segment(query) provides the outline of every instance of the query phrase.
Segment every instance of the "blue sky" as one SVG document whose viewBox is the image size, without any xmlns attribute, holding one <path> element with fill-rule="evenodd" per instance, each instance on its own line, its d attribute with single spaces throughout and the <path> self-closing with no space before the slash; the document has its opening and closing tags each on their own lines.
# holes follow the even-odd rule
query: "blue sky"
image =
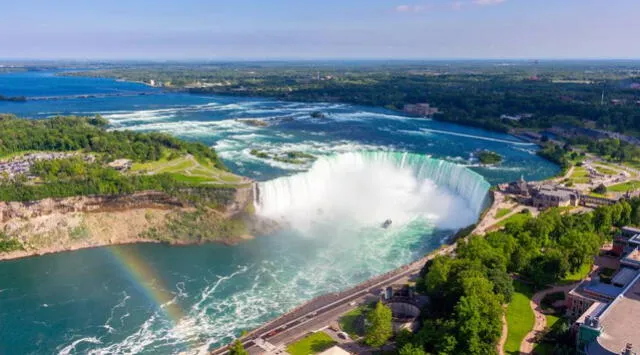
<svg viewBox="0 0 640 355">
<path fill-rule="evenodd" d="M 0 58 L 149 59 L 198 59 L 381 58 L 388 59 L 417 58 L 431 59 L 444 58 L 640 58 L 640 0 L 342 0 L 49 0 L 5 0 L 0 8 Z"/>
</svg>

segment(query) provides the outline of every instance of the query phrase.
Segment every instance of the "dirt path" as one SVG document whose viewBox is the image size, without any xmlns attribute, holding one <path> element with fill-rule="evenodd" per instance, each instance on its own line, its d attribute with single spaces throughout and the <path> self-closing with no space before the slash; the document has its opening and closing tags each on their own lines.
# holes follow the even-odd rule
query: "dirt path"
<svg viewBox="0 0 640 355">
<path fill-rule="evenodd" d="M 558 183 L 566 179 L 570 178 L 574 171 L 575 166 L 571 165 L 564 175 L 560 177 L 557 177 L 554 179 L 551 180 L 554 181 Z"/>
<path fill-rule="evenodd" d="M 497 350 L 499 355 L 505 355 L 504 348 L 507 339 L 508 333 L 508 326 L 506 318 L 506 306 L 503 314 L 502 317 L 502 325 L 503 323 L 501 336 L 500 338 L 497 346 Z"/>
<path fill-rule="evenodd" d="M 522 341 L 520 347 L 520 354 L 532 354 L 534 348 L 536 344 L 537 336 L 545 330 L 546 324 L 546 318 L 542 311 L 541 301 L 547 294 L 558 292 L 568 292 L 578 284 L 572 284 L 560 286 L 555 286 L 538 292 L 534 294 L 530 302 L 530 305 L 534 313 L 535 319 L 533 330 L 528 333 Z"/>
<path fill-rule="evenodd" d="M 502 221 L 520 212 L 524 209 L 528 209 L 534 217 L 538 214 L 538 210 L 532 207 L 519 204 L 511 201 L 507 201 L 503 193 L 496 191 L 494 194 L 494 203 L 487 212 L 484 218 L 478 224 L 471 234 L 476 235 L 484 235 L 486 232 L 491 231 L 493 226 Z M 512 209 L 511 211 L 505 215 L 499 218 L 495 218 L 498 211 L 504 208 Z"/>
</svg>

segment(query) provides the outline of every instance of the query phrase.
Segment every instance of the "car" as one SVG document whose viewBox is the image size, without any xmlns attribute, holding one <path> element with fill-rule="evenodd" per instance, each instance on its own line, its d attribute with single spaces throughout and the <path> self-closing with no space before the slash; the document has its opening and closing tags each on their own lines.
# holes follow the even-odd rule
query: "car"
<svg viewBox="0 0 640 355">
<path fill-rule="evenodd" d="M 336 333 L 339 338 L 344 340 L 348 340 L 350 339 L 349 335 L 345 332 L 341 331 Z"/>
</svg>

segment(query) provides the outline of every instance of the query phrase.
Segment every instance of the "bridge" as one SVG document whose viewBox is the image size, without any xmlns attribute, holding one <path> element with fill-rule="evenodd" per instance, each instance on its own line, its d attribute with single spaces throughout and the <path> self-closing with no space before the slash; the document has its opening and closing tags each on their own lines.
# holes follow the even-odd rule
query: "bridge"
<svg viewBox="0 0 640 355">
<path fill-rule="evenodd" d="M 452 253 L 455 249 L 455 243 L 438 250 L 416 261 L 379 276 L 373 278 L 342 292 L 323 295 L 313 299 L 270 322 L 248 333 L 240 339 L 246 349 L 250 349 L 271 339 L 283 332 L 302 326 L 311 321 L 369 295 L 374 295 L 383 288 L 391 285 L 420 271 L 426 262 L 438 256 Z M 228 345 L 214 350 L 209 354 L 216 355 L 228 353 Z"/>
</svg>

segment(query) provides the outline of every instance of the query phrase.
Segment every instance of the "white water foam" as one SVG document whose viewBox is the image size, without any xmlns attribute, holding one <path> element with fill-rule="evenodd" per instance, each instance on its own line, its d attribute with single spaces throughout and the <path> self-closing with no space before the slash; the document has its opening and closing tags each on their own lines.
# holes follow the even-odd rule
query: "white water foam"
<svg viewBox="0 0 640 355">
<path fill-rule="evenodd" d="M 451 229 L 463 227 L 473 223 L 484 204 L 489 185 L 481 176 L 459 165 L 414 154 L 387 152 L 371 152 L 367 153 L 348 153 L 319 159 L 307 172 L 266 182 L 259 185 L 258 212 L 267 217 L 288 222 L 295 228 L 311 235 L 319 220 L 349 225 L 374 226 L 390 218 L 396 224 L 404 225 L 418 217 L 429 218 L 440 228 Z"/>
<path fill-rule="evenodd" d="M 533 143 L 514 141 L 503 139 L 487 137 L 481 136 L 455 132 L 440 130 L 424 128 L 420 128 L 420 131 L 427 134 L 432 133 L 445 134 L 449 135 L 469 138 L 488 141 L 505 143 L 522 146 L 535 146 L 535 144 Z"/>
</svg>

